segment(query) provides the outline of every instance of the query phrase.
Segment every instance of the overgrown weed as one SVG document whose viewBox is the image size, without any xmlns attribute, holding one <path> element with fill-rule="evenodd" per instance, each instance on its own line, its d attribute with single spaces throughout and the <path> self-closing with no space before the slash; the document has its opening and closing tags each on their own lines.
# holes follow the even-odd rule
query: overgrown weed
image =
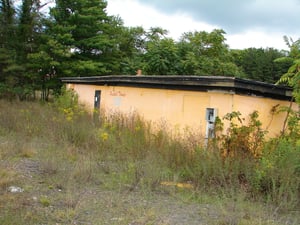
<svg viewBox="0 0 300 225">
<path fill-rule="evenodd" d="M 289 138 L 280 138 L 276 140 L 266 141 L 258 119 L 259 115 L 254 112 L 249 123 L 241 127 L 233 122 L 226 136 L 220 136 L 215 139 L 218 143 L 212 141 L 205 147 L 204 138 L 199 132 L 187 129 L 180 133 L 171 133 L 166 124 L 154 124 L 146 121 L 136 113 L 127 114 L 100 112 L 100 122 L 96 120 L 79 105 L 73 93 L 69 93 L 53 104 L 41 104 L 33 102 L 25 102 L 21 103 L 0 101 L 0 162 L 7 160 L 9 165 L 0 166 L 0 173 L 4 174 L 1 180 L 0 187 L 4 192 L 8 186 L 18 184 L 27 186 L 30 194 L 36 184 L 42 192 L 36 197 L 47 196 L 48 201 L 44 203 L 30 203 L 30 207 L 40 207 L 41 212 L 34 217 L 32 213 L 26 214 L 26 221 L 42 224 L 49 210 L 50 206 L 57 207 L 50 220 L 54 223 L 68 222 L 76 220 L 76 215 L 81 207 L 78 202 L 81 197 L 72 196 L 76 188 L 84 189 L 88 186 L 128 193 L 139 191 L 147 194 L 154 193 L 165 193 L 172 196 L 178 194 L 191 201 L 202 202 L 208 200 L 198 196 L 205 195 L 218 196 L 219 199 L 235 199 L 237 195 L 244 196 L 237 200 L 238 204 L 245 201 L 258 202 L 263 201 L 268 204 L 277 206 L 281 210 L 299 210 L 299 169 L 299 144 Z M 31 168 L 28 181 L 13 174 L 2 173 L 4 169 L 23 162 L 23 158 L 38 164 L 38 169 Z M 8 217 L 14 214 L 14 208 L 5 208 L 6 212 L 4 217 L 0 217 L 0 221 L 8 222 Z M 68 193 L 63 200 L 57 199 L 63 193 Z M 247 220 L 238 220 L 242 224 L 252 224 Z M 32 180 L 37 177 L 39 182 L 31 184 Z M 61 205 L 68 206 L 68 210 L 64 210 Z M 229 211 L 225 211 L 226 216 L 230 217 Z M 229 218 L 225 222 L 236 221 Z M 23 224 L 16 220 L 13 224 Z M 274 224 L 262 222 L 258 224 Z M 22 170 L 14 173 L 21 174 Z M 168 186 L 163 184 L 173 184 Z"/>
</svg>

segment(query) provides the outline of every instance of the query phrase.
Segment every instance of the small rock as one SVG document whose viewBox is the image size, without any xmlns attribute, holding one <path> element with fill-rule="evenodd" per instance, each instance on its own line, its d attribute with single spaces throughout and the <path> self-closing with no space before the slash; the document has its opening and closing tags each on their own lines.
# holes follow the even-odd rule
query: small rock
<svg viewBox="0 0 300 225">
<path fill-rule="evenodd" d="M 8 189 L 9 192 L 14 193 L 21 193 L 25 190 L 21 188 L 16 186 L 10 186 Z"/>
</svg>

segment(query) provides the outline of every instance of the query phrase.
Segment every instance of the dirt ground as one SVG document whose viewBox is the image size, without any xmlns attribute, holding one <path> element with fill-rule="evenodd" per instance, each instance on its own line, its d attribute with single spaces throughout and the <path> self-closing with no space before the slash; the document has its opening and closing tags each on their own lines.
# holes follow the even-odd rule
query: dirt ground
<svg viewBox="0 0 300 225">
<path fill-rule="evenodd" d="M 23 191 L 13 193 L 7 189 L 1 191 L 0 212 L 0 221 L 9 221 L 13 224 L 62 225 L 68 224 L 73 225 L 105 225 L 144 225 L 148 224 L 163 225 L 217 225 L 260 224 L 277 225 L 281 224 L 293 225 L 300 224 L 298 212 L 279 212 L 279 208 L 274 208 L 261 204 L 250 202 L 240 197 L 230 198 L 200 194 L 196 190 L 160 185 L 150 191 L 138 186 L 134 187 L 114 183 L 113 188 L 109 176 L 103 173 L 87 182 L 76 185 L 68 180 L 68 176 L 56 171 L 51 175 L 45 173 L 39 162 L 31 159 L 22 159 L 4 166 L 17 172 L 16 176 L 20 179 L 16 184 Z M 9 220 L 8 217 L 15 214 L 15 219 Z M 0 161 L 3 166 L 8 162 Z M 49 167 L 46 173 L 51 173 Z"/>
</svg>

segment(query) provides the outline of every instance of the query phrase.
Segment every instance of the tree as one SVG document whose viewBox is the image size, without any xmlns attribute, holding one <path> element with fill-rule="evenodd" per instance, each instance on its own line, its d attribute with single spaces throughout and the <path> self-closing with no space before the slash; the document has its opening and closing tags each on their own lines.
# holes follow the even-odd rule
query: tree
<svg viewBox="0 0 300 225">
<path fill-rule="evenodd" d="M 7 95 L 9 91 L 7 83 L 8 82 L 10 73 L 8 68 L 10 67 L 16 55 L 14 45 L 14 41 L 16 28 L 15 9 L 12 0 L 1 0 L 0 3 L 0 95 Z"/>
<path fill-rule="evenodd" d="M 166 38 L 167 31 L 159 27 L 152 27 L 147 31 L 141 27 L 122 27 L 122 30 L 118 38 L 118 44 L 120 51 L 120 56 L 121 74 L 136 74 L 138 69 L 142 69 L 144 74 L 170 74 L 175 71 L 171 67 L 175 65 L 174 57 L 175 58 L 177 57 L 173 54 L 176 54 L 176 43 L 171 39 Z M 172 66 L 170 62 L 174 62 Z"/>
<path fill-rule="evenodd" d="M 285 56 L 285 53 L 272 48 L 262 49 L 264 48 L 247 48 L 249 49 L 237 50 L 231 50 L 230 52 L 232 56 L 234 63 L 245 73 L 244 77 L 249 79 L 271 83 L 275 83 L 291 64 L 289 63 L 279 63 L 275 62 L 275 59 Z"/>
<path fill-rule="evenodd" d="M 5 0 L 1 0 L 1 10 L 0 14 L 1 20 L 1 40 L 0 55 L 1 61 L 0 66 L 2 87 L 2 91 L 11 96 L 16 95 L 21 99 L 25 99 L 26 98 L 34 93 L 34 85 L 36 72 L 31 71 L 30 68 L 28 58 L 29 54 L 34 53 L 40 44 L 38 43 L 41 25 L 40 22 L 41 14 L 39 13 L 40 5 L 38 0 L 23 0 L 20 6 L 19 10 L 15 10 L 13 1 Z"/>
<path fill-rule="evenodd" d="M 145 48 L 144 60 L 145 64 L 144 69 L 147 74 L 158 75 L 163 75 L 176 74 L 176 66 L 178 63 L 177 48 L 176 44 L 173 39 L 164 37 L 167 35 L 168 31 L 163 29 L 159 27 L 152 27 L 149 31 L 145 33 L 145 44 L 144 48 Z"/>
<path fill-rule="evenodd" d="M 145 54 L 145 58 L 146 64 L 145 69 L 146 73 L 150 74 L 159 75 L 176 75 L 177 73 L 177 67 L 179 63 L 178 50 L 176 45 L 173 39 L 169 38 L 165 38 L 149 42 L 147 47 L 147 51 Z"/>
<path fill-rule="evenodd" d="M 15 32 L 15 23 L 16 25 L 15 17 L 15 9 L 13 4 L 11 0 L 0 0 L 0 47 L 1 51 L 9 51 L 13 49 L 13 39 Z M 3 72 L 3 66 L 0 65 L 0 71 Z M 3 62 L 1 59 L 0 63 L 2 63 Z"/>
<path fill-rule="evenodd" d="M 146 32 L 143 27 L 122 27 L 122 31 L 120 33 L 119 43 L 120 57 L 120 74 L 128 75 L 132 74 L 136 74 L 136 73 L 138 69 L 142 69 L 145 67 L 145 63 L 143 57 L 143 56 L 146 51 Z"/>
<path fill-rule="evenodd" d="M 289 132 L 288 137 L 290 141 L 294 141 L 297 143 L 299 142 L 300 134 L 300 109 L 298 106 L 298 110 L 292 110 L 293 103 L 294 99 L 300 106 L 300 39 L 294 42 L 292 38 L 288 39 L 287 36 L 283 36 L 285 41 L 290 50 L 286 56 L 276 59 L 276 62 L 281 63 L 292 63 L 287 72 L 282 75 L 277 84 L 284 84 L 289 86 L 293 88 L 293 99 L 291 99 L 290 106 L 284 109 L 287 113 L 284 123 L 282 131 L 282 137 L 286 137 L 285 136 L 286 131 L 288 127 Z"/>
<path fill-rule="evenodd" d="M 35 54 L 38 50 L 41 41 L 40 37 L 43 32 L 42 19 L 42 15 L 40 12 L 41 6 L 39 0 L 23 0 L 20 11 L 19 20 L 17 28 L 17 36 L 16 51 L 17 55 L 16 60 L 17 65 L 22 66 L 16 70 L 14 76 L 16 83 L 15 89 L 20 99 L 24 99 L 30 96 L 35 96 L 35 90 L 38 89 L 37 83 L 40 79 L 39 72 L 35 70 L 37 66 L 33 64 L 35 64 L 30 58 L 30 54 Z"/>
<path fill-rule="evenodd" d="M 111 74 L 120 69 L 116 62 L 118 58 L 119 51 L 116 39 L 121 21 L 115 17 L 108 16 L 105 11 L 107 4 L 105 0 L 92 0 L 88 1 L 84 0 L 56 0 L 56 6 L 49 11 L 53 22 L 49 24 L 48 33 L 51 37 L 51 41 L 56 43 L 60 46 L 66 57 L 64 59 L 65 63 L 59 65 L 57 69 L 60 76 L 67 76 L 71 75 L 80 76 L 90 76 L 107 74 Z"/>
<path fill-rule="evenodd" d="M 293 88 L 293 95 L 296 101 L 300 104 L 300 39 L 296 40 L 298 41 L 293 41 L 293 39 L 289 39 L 285 36 L 284 35 L 284 39 L 287 45 L 290 49 L 289 53 L 286 57 L 282 57 L 277 59 L 276 62 L 281 63 L 283 63 L 288 62 L 288 63 L 292 62 L 292 64 L 289 68 L 286 73 L 283 74 L 277 83 L 279 84 L 282 83 L 286 84 Z"/>
<path fill-rule="evenodd" d="M 42 98 L 47 100 L 51 91 L 60 92 L 61 86 L 59 78 L 66 76 L 91 76 L 117 73 L 120 69 L 120 63 L 118 63 L 120 59 L 117 38 L 120 32 L 122 22 L 119 17 L 107 16 L 105 9 L 107 4 L 106 1 L 101 1 L 95 0 L 91 1 L 81 0 L 76 1 L 66 0 L 56 0 L 56 5 L 50 9 L 49 17 L 43 19 L 43 25 L 44 29 L 42 35 L 40 36 L 41 40 L 38 51 L 28 56 L 31 62 L 32 69 L 38 72 L 40 79 L 39 84 L 42 90 Z"/>
<path fill-rule="evenodd" d="M 181 69 L 180 74 L 200 75 L 215 75 L 236 76 L 240 76 L 241 72 L 231 60 L 228 47 L 225 43 L 224 31 L 216 29 L 209 33 L 205 31 L 197 32 L 192 32 L 184 33 L 178 45 L 179 51 L 179 55 L 181 59 Z"/>
</svg>

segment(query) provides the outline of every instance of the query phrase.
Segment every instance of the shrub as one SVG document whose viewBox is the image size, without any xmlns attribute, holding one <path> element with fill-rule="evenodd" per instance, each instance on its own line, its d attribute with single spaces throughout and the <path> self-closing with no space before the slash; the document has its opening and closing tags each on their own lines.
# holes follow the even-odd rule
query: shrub
<svg viewBox="0 0 300 225">
<path fill-rule="evenodd" d="M 255 178 L 253 186 L 254 187 L 270 201 L 275 203 L 283 208 L 287 208 L 300 207 L 300 145 L 295 145 L 290 141 L 284 138 L 271 140 L 265 147 L 256 169 L 255 174 Z"/>
<path fill-rule="evenodd" d="M 300 136 L 300 111 L 293 110 L 290 105 L 290 107 L 281 107 L 278 113 L 282 112 L 286 112 L 287 113 L 286 120 L 284 124 L 281 136 L 289 140 L 294 143 L 299 142 Z"/>
<path fill-rule="evenodd" d="M 249 115 L 249 121 L 247 125 L 242 125 L 245 119 L 241 117 L 241 113 L 235 111 L 225 115 L 223 119 L 230 122 L 229 128 L 227 130 L 225 135 L 218 131 L 223 131 L 223 124 L 220 119 L 216 120 L 216 133 L 216 140 L 223 156 L 226 157 L 239 158 L 237 157 L 246 158 L 251 157 L 258 158 L 261 154 L 262 148 L 264 143 L 266 131 L 262 129 L 262 123 L 258 119 L 259 115 L 257 111 L 255 111 Z"/>
</svg>

